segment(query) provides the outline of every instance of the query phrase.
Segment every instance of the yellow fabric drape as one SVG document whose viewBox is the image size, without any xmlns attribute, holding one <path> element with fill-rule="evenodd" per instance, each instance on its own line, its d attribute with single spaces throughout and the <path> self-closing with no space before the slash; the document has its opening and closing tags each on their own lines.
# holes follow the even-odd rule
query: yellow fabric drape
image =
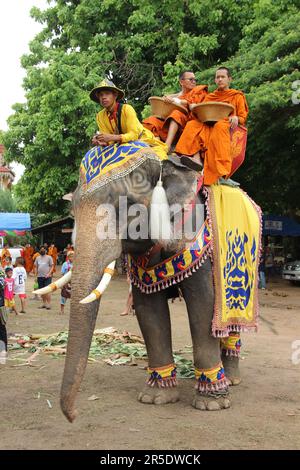
<svg viewBox="0 0 300 470">
<path fill-rule="evenodd" d="M 214 184 L 207 189 L 209 196 L 209 206 L 213 236 L 213 270 L 215 293 L 215 308 L 212 331 L 218 336 L 228 336 L 229 331 L 240 331 L 257 328 L 256 322 L 258 311 L 257 293 L 258 283 L 258 270 L 261 241 L 261 209 L 240 189 L 227 186 Z"/>
</svg>

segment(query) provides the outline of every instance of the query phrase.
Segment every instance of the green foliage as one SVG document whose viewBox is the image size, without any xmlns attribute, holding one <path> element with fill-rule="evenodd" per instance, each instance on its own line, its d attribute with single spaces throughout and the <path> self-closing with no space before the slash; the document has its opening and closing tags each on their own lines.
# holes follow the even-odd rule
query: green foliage
<svg viewBox="0 0 300 470">
<path fill-rule="evenodd" d="M 246 92 L 250 110 L 248 123 L 249 133 L 246 160 L 244 164 L 236 175 L 242 185 L 262 207 L 267 212 L 294 214 L 300 209 L 300 189 L 298 178 L 300 171 L 299 151 L 300 105 L 300 75 L 299 70 L 300 54 L 298 29 L 300 20 L 300 12 L 293 2 L 263 0 L 256 5 L 254 21 L 244 29 L 244 36 L 240 43 L 239 51 L 224 64 L 232 70 L 234 79 L 233 86 Z M 210 69 L 199 76 L 201 81 L 211 81 L 214 70 Z M 293 92 L 298 99 L 298 104 L 292 103 Z"/>
<path fill-rule="evenodd" d="M 13 213 L 18 212 L 16 202 L 11 193 L 9 190 L 4 190 L 0 189 L 0 212 L 2 212 Z"/>
<path fill-rule="evenodd" d="M 38 246 L 38 236 L 33 236 L 30 232 L 26 232 L 26 234 L 22 236 L 17 236 L 16 234 L 10 233 L 11 234 L 5 236 L 4 239 L 4 244 L 8 244 L 11 247 L 16 247 L 23 246 L 23 247 L 28 243 L 30 243 L 33 247 Z"/>
<path fill-rule="evenodd" d="M 298 27 L 300 20 L 299 6 L 288 0 L 262 0 L 254 3 L 253 20 L 243 28 L 243 36 L 234 55 L 221 63 L 231 69 L 233 77 L 232 87 L 243 90 L 246 95 L 250 110 L 248 122 L 248 139 L 246 161 L 235 176 L 244 188 L 266 212 L 293 214 L 300 210 L 300 186 L 297 178 L 300 173 L 299 149 L 300 107 L 300 77 L 299 68 L 300 56 Z M 175 87 L 177 73 L 182 65 L 168 63 L 165 67 L 167 82 L 165 92 Z M 214 89 L 214 72 L 219 63 L 214 63 L 212 67 L 197 73 L 198 82 L 210 84 L 210 90 Z M 293 93 L 295 104 L 292 100 Z"/>
<path fill-rule="evenodd" d="M 277 211 L 295 211 L 299 206 L 299 187 L 296 183 L 300 167 L 295 153 L 299 144 L 299 107 L 291 102 L 292 83 L 299 79 L 298 1 L 283 0 L 107 0 L 52 0 L 45 12 L 33 7 L 31 15 L 45 27 L 30 44 L 30 53 L 22 57 L 22 64 L 26 71 L 25 86 L 27 103 L 14 105 L 14 113 L 9 119 L 9 129 L 3 138 L 7 150 L 5 158 L 9 161 L 15 160 L 26 165 L 25 173 L 14 190 L 21 209 L 51 219 L 55 215 L 67 215 L 68 207 L 60 198 L 76 186 L 80 161 L 89 146 L 90 139 L 96 129 L 95 116 L 98 106 L 89 100 L 88 93 L 106 73 L 116 84 L 125 90 L 128 99 L 140 113 L 147 114 L 146 106 L 148 95 L 178 90 L 178 73 L 186 68 L 196 70 L 200 83 L 209 83 L 212 88 L 215 67 L 224 63 L 232 68 L 234 79 L 233 87 L 244 89 L 250 105 L 248 150 L 246 162 L 237 175 L 245 188 L 265 209 Z"/>
<path fill-rule="evenodd" d="M 7 234 L 4 238 L 4 244 L 8 244 L 11 247 L 17 246 L 21 243 L 19 243 L 20 237 L 16 237 L 18 236 L 10 232 L 10 234 Z"/>
</svg>

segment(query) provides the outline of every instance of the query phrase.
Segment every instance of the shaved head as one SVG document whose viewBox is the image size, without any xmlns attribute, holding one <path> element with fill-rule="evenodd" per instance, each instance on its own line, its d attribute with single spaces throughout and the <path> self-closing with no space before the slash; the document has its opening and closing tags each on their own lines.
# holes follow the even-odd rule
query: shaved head
<svg viewBox="0 0 300 470">
<path fill-rule="evenodd" d="M 216 70 L 216 73 L 221 70 L 223 71 L 224 69 L 227 73 L 228 77 L 232 77 L 230 70 L 230 69 L 224 66 L 223 68 L 222 66 L 220 67 Z"/>
<path fill-rule="evenodd" d="M 179 80 L 181 80 L 185 78 L 185 74 L 193 74 L 194 76 L 194 72 L 191 70 L 186 70 L 182 71 L 179 75 Z"/>
</svg>

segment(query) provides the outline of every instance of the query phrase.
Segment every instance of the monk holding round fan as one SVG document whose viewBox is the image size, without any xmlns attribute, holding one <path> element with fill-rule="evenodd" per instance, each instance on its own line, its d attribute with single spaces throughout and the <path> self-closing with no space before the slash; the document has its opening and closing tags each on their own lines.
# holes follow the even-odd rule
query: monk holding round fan
<svg viewBox="0 0 300 470">
<path fill-rule="evenodd" d="M 244 127 L 248 113 L 248 106 L 244 95 L 241 91 L 230 88 L 231 76 L 229 69 L 221 66 L 216 72 L 215 76 L 216 90 L 206 95 L 202 104 L 191 106 L 196 117 L 188 122 L 177 144 L 175 151 L 182 156 L 182 162 L 196 170 L 202 170 L 202 158 L 204 158 L 204 184 L 209 185 L 217 182 L 220 177 L 228 178 L 242 162 L 244 157 L 247 133 Z"/>
<path fill-rule="evenodd" d="M 169 151 L 173 142 L 182 132 L 186 124 L 192 117 L 190 113 L 189 105 L 193 103 L 201 103 L 207 93 L 208 88 L 207 85 L 196 85 L 196 80 L 195 75 L 192 71 L 186 70 L 179 74 L 179 82 L 181 87 L 181 91 L 175 94 L 167 95 L 163 97 L 150 97 L 149 102 L 151 103 L 153 115 L 143 120 L 144 127 L 151 131 L 157 137 L 158 137 L 167 144 Z M 168 107 L 167 104 L 172 105 Z"/>
</svg>

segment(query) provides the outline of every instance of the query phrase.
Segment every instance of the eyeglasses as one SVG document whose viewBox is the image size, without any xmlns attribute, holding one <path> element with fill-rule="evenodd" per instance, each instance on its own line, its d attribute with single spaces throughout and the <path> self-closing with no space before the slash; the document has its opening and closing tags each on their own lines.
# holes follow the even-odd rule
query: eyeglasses
<svg viewBox="0 0 300 470">
<path fill-rule="evenodd" d="M 196 82 L 196 78 L 194 77 L 192 78 L 186 78 L 183 80 L 188 80 L 192 82 Z"/>
</svg>

